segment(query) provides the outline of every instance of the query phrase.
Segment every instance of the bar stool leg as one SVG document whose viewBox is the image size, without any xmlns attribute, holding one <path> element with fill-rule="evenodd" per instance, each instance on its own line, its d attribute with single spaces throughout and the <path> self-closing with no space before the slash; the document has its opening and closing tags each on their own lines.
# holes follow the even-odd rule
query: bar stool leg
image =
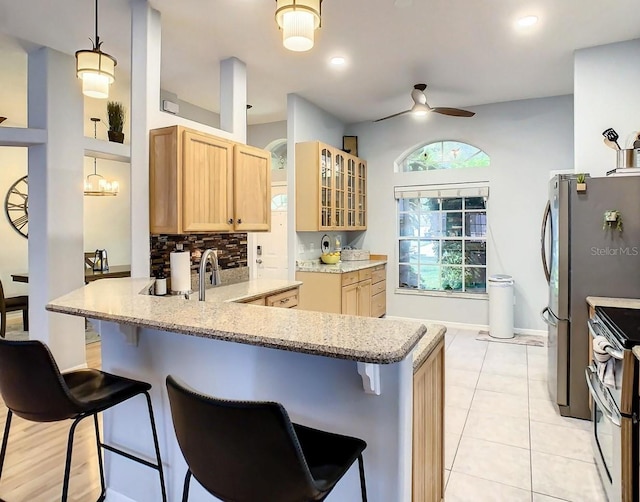
<svg viewBox="0 0 640 502">
<path fill-rule="evenodd" d="M 8 410 L 6 419 L 5 428 L 3 436 L 2 446 L 0 450 L 0 478 L 1 480 L 2 473 L 6 452 L 11 422 L 13 414 L 11 410 Z"/>
<path fill-rule="evenodd" d="M 363 459 L 362 455 L 359 455 L 358 460 L 359 470 L 360 476 L 360 480 L 362 496 L 362 500 L 363 502 L 367 502 L 366 486 Z"/>
<path fill-rule="evenodd" d="M 166 493 L 162 463 L 156 428 L 153 411 L 152 404 L 150 396 L 148 392 L 144 392 L 147 402 L 149 413 L 155 448 L 156 454 L 157 463 L 161 486 L 162 498 L 163 502 L 167 502 L 167 498 Z"/>
<path fill-rule="evenodd" d="M 192 474 L 189 468 L 185 476 L 183 492 L 182 502 L 188 502 L 188 496 L 189 492 L 190 480 Z"/>
<path fill-rule="evenodd" d="M 100 477 L 101 485 L 101 493 L 98 502 L 102 502 L 105 498 L 106 494 L 106 490 L 104 474 L 102 452 L 102 446 L 99 429 L 97 413 L 93 415 L 94 419 L 95 432 L 96 436 L 97 451 L 99 468 Z"/>
<path fill-rule="evenodd" d="M 83 415 L 75 419 L 70 429 L 68 439 L 65 467 L 62 496 L 61 502 L 66 502 L 68 497 L 68 493 L 70 473 L 72 454 L 73 443 L 75 430 L 77 426 L 82 419 L 87 417 Z"/>
</svg>

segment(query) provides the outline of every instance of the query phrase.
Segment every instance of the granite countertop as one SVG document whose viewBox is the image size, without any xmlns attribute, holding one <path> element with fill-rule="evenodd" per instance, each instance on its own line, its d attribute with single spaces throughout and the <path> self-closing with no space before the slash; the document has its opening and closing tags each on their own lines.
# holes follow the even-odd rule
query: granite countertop
<svg viewBox="0 0 640 502">
<path fill-rule="evenodd" d="M 213 303 L 228 302 L 238 302 L 249 301 L 267 295 L 276 294 L 289 289 L 302 285 L 301 281 L 294 281 L 270 279 L 255 279 L 227 285 L 222 284 L 221 286 L 207 288 L 206 291 L 205 301 Z M 191 295 L 192 299 L 198 299 L 198 291 L 196 290 Z"/>
<path fill-rule="evenodd" d="M 597 297 L 590 296 L 585 299 L 589 305 L 593 307 L 601 306 L 602 307 L 614 307 L 619 308 L 640 309 L 640 299 L 626 298 L 619 298 Z"/>
<path fill-rule="evenodd" d="M 303 272 L 311 272 L 334 273 L 338 274 L 351 272 L 373 267 L 379 265 L 387 264 L 387 260 L 362 260 L 360 261 L 342 261 L 336 264 L 330 265 L 319 262 L 321 261 L 305 262 L 296 266 L 296 271 Z"/>
<path fill-rule="evenodd" d="M 369 363 L 386 364 L 400 361 L 408 356 L 428 330 L 421 322 L 404 321 L 352 316 L 232 303 L 233 299 L 246 299 L 268 293 L 260 283 L 245 285 L 248 297 L 240 297 L 235 285 L 216 287 L 213 293 L 223 300 L 216 301 L 212 295 L 206 302 L 199 302 L 196 297 L 188 300 L 181 296 L 167 298 L 141 294 L 147 292 L 152 282 L 146 278 L 126 278 L 96 281 L 52 301 L 46 307 L 51 311 L 130 325 L 260 346 Z M 429 331 L 425 345 L 430 346 L 443 336 L 439 329 Z M 299 283 L 287 281 L 292 287 Z M 223 289 L 230 287 L 228 295 Z"/>
<path fill-rule="evenodd" d="M 414 372 L 418 369 L 444 336 L 446 332 L 446 326 L 435 324 L 430 324 L 427 328 L 427 332 L 418 343 L 414 349 L 413 356 L 413 366 Z"/>
</svg>

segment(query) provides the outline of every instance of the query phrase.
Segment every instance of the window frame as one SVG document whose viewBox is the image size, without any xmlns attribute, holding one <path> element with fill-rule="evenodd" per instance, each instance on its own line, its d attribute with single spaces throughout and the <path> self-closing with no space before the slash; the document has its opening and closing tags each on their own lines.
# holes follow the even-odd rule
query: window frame
<svg viewBox="0 0 640 502">
<path fill-rule="evenodd" d="M 396 172 L 405 174 L 410 173 L 425 173 L 437 171 L 456 171 L 470 169 L 481 169 L 491 167 L 491 158 L 489 154 L 481 148 L 469 143 L 463 141 L 452 139 L 444 139 L 442 140 L 428 142 L 414 148 L 404 154 L 396 163 Z M 444 153 L 444 148 L 446 143 L 455 143 L 476 149 L 477 151 L 466 159 L 467 161 L 480 154 L 487 156 L 487 165 L 447 167 L 443 165 L 446 161 L 444 159 L 437 162 L 438 166 L 432 169 L 427 169 L 414 171 L 405 169 L 407 167 L 405 164 L 409 158 L 418 151 L 434 145 L 440 145 L 440 150 Z"/>
<path fill-rule="evenodd" d="M 396 234 L 395 238 L 396 270 L 398 274 L 395 289 L 396 294 L 450 297 L 473 299 L 488 299 L 489 225 L 489 182 L 471 182 L 465 183 L 442 185 L 426 185 L 398 186 L 394 187 L 394 193 L 396 204 Z M 400 261 L 400 243 L 404 240 L 435 241 L 439 243 L 438 259 L 437 266 L 442 267 L 442 261 L 443 242 L 461 242 L 462 263 L 458 265 L 444 265 L 461 269 L 463 279 L 462 290 L 433 290 L 404 287 L 400 287 L 400 266 L 410 264 Z M 467 209 L 463 203 L 461 210 L 444 210 L 440 201 L 437 212 L 444 214 L 452 212 L 462 214 L 462 228 L 460 236 L 445 236 L 441 235 L 437 237 L 415 236 L 401 236 L 400 215 L 408 212 L 400 210 L 401 198 L 463 198 L 484 197 L 486 201 L 484 209 Z M 485 292 L 464 291 L 464 273 L 466 268 L 485 268 Z M 485 242 L 485 265 L 465 265 L 465 243 L 479 241 Z M 466 236 L 466 214 L 482 213 L 486 213 L 486 223 L 487 227 L 484 237 Z"/>
</svg>

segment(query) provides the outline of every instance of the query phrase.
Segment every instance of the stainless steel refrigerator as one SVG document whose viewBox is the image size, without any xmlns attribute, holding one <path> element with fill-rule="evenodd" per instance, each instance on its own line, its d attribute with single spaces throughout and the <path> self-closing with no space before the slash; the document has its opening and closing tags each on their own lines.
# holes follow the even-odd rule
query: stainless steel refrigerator
<svg viewBox="0 0 640 502">
<path fill-rule="evenodd" d="M 585 298 L 589 296 L 640 298 L 640 176 L 593 178 L 586 178 L 586 191 L 578 192 L 575 176 L 559 175 L 550 180 L 549 200 L 542 223 L 541 242 L 543 264 L 549 285 L 549 304 L 541 313 L 548 326 L 548 384 L 551 397 L 558 405 L 563 416 L 589 419 L 588 392 L 584 375 L 588 360 L 590 337 L 587 326 L 588 310 Z M 605 212 L 617 209 L 621 222 L 605 222 Z"/>
</svg>

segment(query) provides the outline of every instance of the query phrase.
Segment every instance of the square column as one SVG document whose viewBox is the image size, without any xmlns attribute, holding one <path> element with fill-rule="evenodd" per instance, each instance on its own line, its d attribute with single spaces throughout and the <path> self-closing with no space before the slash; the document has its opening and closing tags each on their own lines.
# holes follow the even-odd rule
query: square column
<svg viewBox="0 0 640 502">
<path fill-rule="evenodd" d="M 84 285 L 83 224 L 83 98 L 75 71 L 74 57 L 46 48 L 42 48 L 28 54 L 28 127 L 47 130 L 46 143 L 29 147 L 28 162 L 29 198 L 28 202 L 29 216 L 29 290 L 30 338 L 40 340 L 49 346 L 61 370 L 86 366 L 85 352 L 84 319 L 47 312 L 44 306 L 51 300 Z M 108 217 L 98 224 L 108 224 Z"/>
<path fill-rule="evenodd" d="M 246 143 L 247 119 L 247 83 L 246 64 L 235 57 L 231 57 L 220 62 L 220 123 L 221 129 L 229 132 L 235 137 L 237 142 Z"/>
</svg>

